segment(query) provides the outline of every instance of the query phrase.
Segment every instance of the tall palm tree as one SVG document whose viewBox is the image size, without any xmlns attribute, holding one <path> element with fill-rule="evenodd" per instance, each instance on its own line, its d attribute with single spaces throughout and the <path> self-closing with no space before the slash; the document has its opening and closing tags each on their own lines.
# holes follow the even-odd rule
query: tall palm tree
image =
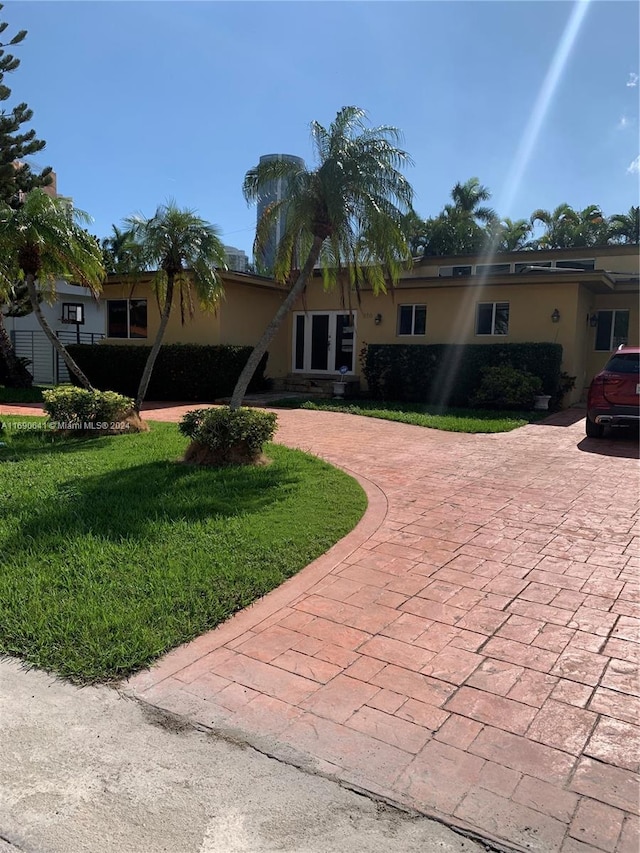
<svg viewBox="0 0 640 853">
<path fill-rule="evenodd" d="M 177 291 L 183 323 L 187 314 L 192 315 L 194 310 L 193 293 L 204 310 L 211 310 L 221 298 L 223 288 L 218 269 L 226 269 L 224 249 L 216 228 L 189 209 L 180 209 L 172 200 L 158 207 L 153 217 L 149 218 L 137 215 L 128 218 L 125 223 L 129 233 L 129 240 L 135 248 L 134 255 L 139 269 L 153 270 L 153 284 L 161 306 L 160 323 L 141 378 L 133 408 L 138 412 L 145 398 L 152 372 L 162 343 Z"/>
<path fill-rule="evenodd" d="M 280 282 L 290 281 L 296 256 L 305 259 L 290 290 L 250 356 L 238 380 L 230 404 L 232 409 L 238 408 L 258 364 L 285 317 L 310 280 L 316 265 L 321 264 L 325 287 L 334 284 L 345 268 L 352 284 L 367 280 L 376 293 L 385 289 L 387 279 L 395 285 L 404 263 L 409 262 L 411 255 L 403 229 L 403 217 L 411 208 L 413 193 L 410 185 L 399 170 L 412 162 L 407 153 L 397 147 L 401 133 L 392 126 L 368 127 L 364 110 L 354 106 L 342 107 L 328 128 L 312 121 L 311 133 L 318 165 L 312 169 L 285 161 L 264 161 L 247 172 L 244 183 L 244 195 L 248 202 L 257 201 L 274 178 L 287 177 L 286 197 L 269 206 L 258 225 L 255 244 L 257 250 L 264 246 L 280 213 L 284 211 L 286 218 L 284 233 L 276 252 L 274 275 Z"/>
<path fill-rule="evenodd" d="M 627 214 L 615 214 L 610 217 L 608 222 L 609 228 L 609 238 L 618 243 L 638 245 L 640 242 L 640 206 L 631 206 Z"/>
<path fill-rule="evenodd" d="M 16 281 L 24 281 L 34 314 L 45 334 L 70 371 L 75 374 L 85 388 L 91 389 L 91 384 L 49 325 L 41 309 L 40 294 L 54 302 L 56 295 L 56 280 L 65 278 L 88 288 L 96 295 L 101 289 L 104 273 L 101 250 L 97 240 L 81 227 L 80 223 L 89 221 L 89 217 L 60 198 L 52 198 L 39 188 L 26 193 L 23 204 L 15 210 L 4 204 L 0 206 L 0 289 L 6 294 Z"/>
</svg>

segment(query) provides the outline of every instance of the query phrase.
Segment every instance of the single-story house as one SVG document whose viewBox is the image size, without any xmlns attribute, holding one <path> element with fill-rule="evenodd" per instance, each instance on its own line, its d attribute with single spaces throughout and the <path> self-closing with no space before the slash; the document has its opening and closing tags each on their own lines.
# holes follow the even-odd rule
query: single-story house
<svg viewBox="0 0 640 853">
<path fill-rule="evenodd" d="M 335 379 L 346 366 L 348 379 L 361 380 L 359 352 L 363 344 L 415 344 L 523 342 L 553 342 L 563 345 L 563 370 L 578 380 L 568 403 L 576 401 L 619 343 L 639 344 L 639 255 L 637 246 L 606 246 L 578 249 L 522 251 L 485 256 L 430 257 L 415 261 L 396 287 L 377 297 L 365 287 L 358 294 L 342 290 L 324 291 L 319 276 L 314 279 L 269 347 L 267 374 L 282 387 L 298 388 Z M 212 315 L 197 310 L 192 321 L 181 325 L 179 309 L 173 311 L 165 337 L 165 343 L 186 343 L 254 345 L 284 297 L 285 289 L 268 278 L 230 271 L 223 274 L 226 295 Z M 151 343 L 159 324 L 159 308 L 146 277 L 134 281 L 111 276 L 100 299 L 105 303 L 105 342 Z"/>
</svg>

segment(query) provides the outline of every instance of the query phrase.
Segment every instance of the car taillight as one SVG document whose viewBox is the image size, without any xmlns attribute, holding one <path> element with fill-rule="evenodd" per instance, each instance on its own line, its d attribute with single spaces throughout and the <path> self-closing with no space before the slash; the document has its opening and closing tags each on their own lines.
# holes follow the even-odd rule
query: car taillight
<svg viewBox="0 0 640 853">
<path fill-rule="evenodd" d="M 608 387 L 620 385 L 624 383 L 626 379 L 626 377 L 619 374 L 606 373 L 601 376 L 602 383 Z"/>
</svg>

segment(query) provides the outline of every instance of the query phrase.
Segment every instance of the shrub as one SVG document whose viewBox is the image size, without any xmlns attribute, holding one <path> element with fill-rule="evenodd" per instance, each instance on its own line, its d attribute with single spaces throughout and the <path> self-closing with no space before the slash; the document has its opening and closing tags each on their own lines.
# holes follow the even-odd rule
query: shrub
<svg viewBox="0 0 640 853">
<path fill-rule="evenodd" d="M 505 410 L 525 410 L 532 409 L 534 404 L 534 397 L 542 392 L 542 382 L 540 378 L 524 371 L 518 370 L 508 365 L 493 367 L 484 367 L 482 373 L 482 377 L 479 388 L 472 396 L 470 401 L 472 406 L 479 408 Z"/>
<path fill-rule="evenodd" d="M 251 352 L 252 347 L 230 346 L 210 346 L 190 344 L 168 344 L 161 346 L 146 396 L 147 400 L 210 402 L 220 397 L 230 395 L 240 374 Z M 150 348 L 149 346 L 97 344 L 93 345 L 68 345 L 68 350 L 94 386 L 109 389 L 128 396 L 135 396 Z M 264 374 L 268 356 L 265 354 L 249 386 L 249 391 L 262 390 L 267 384 Z"/>
<path fill-rule="evenodd" d="M 130 430 L 137 431 L 144 428 L 138 418 L 133 412 L 133 400 L 112 391 L 91 391 L 70 386 L 63 386 L 43 391 L 44 409 L 49 416 L 50 421 L 62 431 L 87 432 L 96 430 L 111 434 Z"/>
<path fill-rule="evenodd" d="M 558 386 L 562 356 L 562 345 L 550 343 L 502 343 L 498 344 L 368 345 L 361 354 L 363 372 L 373 399 L 421 402 L 445 406 L 467 406 L 481 382 L 483 368 L 506 365 L 541 377 L 544 393 L 554 395 Z"/>
<path fill-rule="evenodd" d="M 185 460 L 201 464 L 220 466 L 238 464 L 254 464 L 261 461 L 263 445 L 272 438 L 276 428 L 277 417 L 275 413 L 270 413 L 254 409 L 243 408 L 233 411 L 226 407 L 194 410 L 186 414 L 179 425 L 180 432 L 193 440 L 185 455 Z"/>
</svg>

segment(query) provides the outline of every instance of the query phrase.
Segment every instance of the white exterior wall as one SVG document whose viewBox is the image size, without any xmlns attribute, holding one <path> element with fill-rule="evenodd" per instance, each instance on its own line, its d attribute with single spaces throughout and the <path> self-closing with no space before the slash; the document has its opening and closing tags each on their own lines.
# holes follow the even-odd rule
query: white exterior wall
<svg viewBox="0 0 640 853">
<path fill-rule="evenodd" d="M 14 342 L 16 354 L 31 361 L 29 368 L 36 384 L 53 384 L 70 381 L 65 365 L 59 365 L 53 348 L 44 334 L 34 312 L 22 317 L 5 317 L 5 325 Z M 105 336 L 106 332 L 106 304 L 95 299 L 87 288 L 72 285 L 64 280 L 56 283 L 57 296 L 56 303 L 50 304 L 43 299 L 41 306 L 44 315 L 54 332 L 59 333 L 64 343 L 76 342 L 76 324 L 62 323 L 62 304 L 66 302 L 84 305 L 84 324 L 79 326 L 82 343 L 89 343 L 88 334 Z"/>
</svg>

